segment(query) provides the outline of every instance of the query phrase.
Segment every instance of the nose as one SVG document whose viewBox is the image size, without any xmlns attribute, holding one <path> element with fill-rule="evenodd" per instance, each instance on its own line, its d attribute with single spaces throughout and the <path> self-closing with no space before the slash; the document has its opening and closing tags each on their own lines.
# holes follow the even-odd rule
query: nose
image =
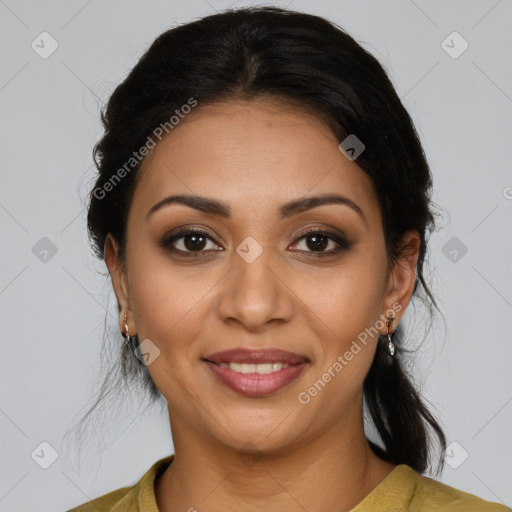
<svg viewBox="0 0 512 512">
<path fill-rule="evenodd" d="M 275 259 L 272 261 L 271 249 L 264 249 L 260 255 L 253 261 L 247 260 L 234 251 L 233 256 L 233 267 L 224 280 L 224 284 L 221 289 L 218 304 L 218 313 L 223 322 L 241 324 L 245 330 L 255 332 L 265 330 L 270 324 L 281 323 L 291 320 L 293 310 L 293 294 L 286 282 L 286 278 Z"/>
</svg>

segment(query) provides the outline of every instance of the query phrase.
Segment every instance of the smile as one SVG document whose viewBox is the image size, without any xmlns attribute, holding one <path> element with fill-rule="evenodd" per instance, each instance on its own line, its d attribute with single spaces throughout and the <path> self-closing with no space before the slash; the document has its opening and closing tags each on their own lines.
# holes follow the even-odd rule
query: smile
<svg viewBox="0 0 512 512">
<path fill-rule="evenodd" d="M 242 348 L 215 353 L 202 359 L 211 371 L 217 382 L 240 394 L 251 397 L 259 397 L 274 394 L 286 387 L 296 380 L 309 363 L 308 358 L 298 354 L 277 349 L 261 349 L 253 350 Z"/>
<path fill-rule="evenodd" d="M 247 374 L 257 373 L 258 374 L 268 374 L 276 372 L 280 370 L 289 366 L 287 363 L 275 362 L 264 363 L 254 364 L 243 364 L 231 362 L 230 364 L 222 362 L 224 363 L 220 363 L 221 367 L 229 368 L 233 371 L 240 373 Z"/>
</svg>

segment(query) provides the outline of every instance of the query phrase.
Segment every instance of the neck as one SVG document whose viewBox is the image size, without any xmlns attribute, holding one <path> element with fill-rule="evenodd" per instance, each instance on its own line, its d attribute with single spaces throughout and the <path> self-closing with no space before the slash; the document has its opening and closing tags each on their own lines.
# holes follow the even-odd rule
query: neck
<svg viewBox="0 0 512 512">
<path fill-rule="evenodd" d="M 164 512 L 172 510 L 207 510 L 211 512 L 218 512 L 230 509 L 275 511 L 290 510 L 314 512 L 324 510 L 343 512 L 349 511 L 365 498 L 396 466 L 381 460 L 373 453 L 365 436 L 361 414 L 360 427 L 355 435 L 352 427 L 350 433 L 342 424 L 336 425 L 323 436 L 292 450 L 276 454 L 257 454 L 252 458 L 224 445 L 218 445 L 201 435 L 191 436 L 189 430 L 173 427 L 175 454 L 174 461 L 155 484 L 155 493 L 159 511 Z M 187 431 L 186 439 L 178 434 Z"/>
</svg>

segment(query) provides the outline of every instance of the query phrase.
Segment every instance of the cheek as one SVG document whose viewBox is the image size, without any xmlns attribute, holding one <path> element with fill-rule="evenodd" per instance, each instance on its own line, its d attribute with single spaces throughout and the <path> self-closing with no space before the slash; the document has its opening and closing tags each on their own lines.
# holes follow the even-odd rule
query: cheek
<svg viewBox="0 0 512 512">
<path fill-rule="evenodd" d="M 312 330 L 316 332 L 319 342 L 315 350 L 316 362 L 312 376 L 307 383 L 308 389 L 303 390 L 311 397 L 316 393 L 321 396 L 318 403 L 331 403 L 336 411 L 343 410 L 360 391 L 363 382 L 373 361 L 381 323 L 377 324 L 381 314 L 385 267 L 377 257 L 368 257 L 358 254 L 346 262 L 332 273 L 331 277 L 318 280 L 308 279 L 302 280 L 298 293 L 312 313 L 308 315 Z"/>
<path fill-rule="evenodd" d="M 185 280 L 182 273 L 172 268 L 170 263 L 156 250 L 146 250 L 133 247 L 130 260 L 128 261 L 130 294 L 134 312 L 135 319 L 140 340 L 149 338 L 163 351 L 172 352 L 175 357 L 179 352 L 180 344 L 187 344 L 188 340 L 193 339 L 195 333 L 201 326 L 200 318 L 205 316 L 204 310 L 208 292 L 214 284 L 213 277 L 197 272 L 196 277 L 190 274 Z"/>
<path fill-rule="evenodd" d="M 170 271 L 169 266 L 159 264 L 157 259 L 152 259 L 147 253 L 139 258 L 133 258 L 134 262 L 130 269 L 130 289 L 134 315 L 140 342 L 148 339 L 158 347 L 159 354 L 147 368 L 154 383 L 170 404 L 182 410 L 187 410 L 188 404 L 201 399 L 195 385 L 195 370 L 200 363 L 200 346 L 193 341 L 204 338 L 202 331 L 209 299 L 208 292 L 214 284 L 214 280 L 206 275 L 193 279 L 185 279 L 177 272 Z"/>
<path fill-rule="evenodd" d="M 379 335 L 376 323 L 379 319 L 380 311 L 379 295 L 374 286 L 376 276 L 369 273 L 365 282 L 360 279 L 340 278 L 340 282 L 335 285 L 331 284 L 327 294 L 332 299 L 326 302 L 323 295 L 315 301 L 315 314 L 309 316 L 315 324 L 312 328 L 319 334 L 320 330 L 324 335 L 319 337 L 319 342 L 315 351 L 316 359 L 311 376 L 308 380 L 301 396 L 303 400 L 317 400 L 316 407 L 320 408 L 325 407 L 337 414 L 350 406 L 361 392 L 362 385 L 372 363 Z"/>
<path fill-rule="evenodd" d="M 384 285 L 383 273 L 385 268 L 377 261 L 365 260 L 356 256 L 351 261 L 347 260 L 345 264 L 336 269 L 329 275 L 309 275 L 305 274 L 295 281 L 294 291 L 304 304 L 314 313 L 313 318 L 317 319 L 319 324 L 323 324 L 326 337 L 331 340 L 328 346 L 331 350 L 344 351 L 344 346 L 366 329 L 374 326 L 376 321 L 380 318 Z"/>
</svg>

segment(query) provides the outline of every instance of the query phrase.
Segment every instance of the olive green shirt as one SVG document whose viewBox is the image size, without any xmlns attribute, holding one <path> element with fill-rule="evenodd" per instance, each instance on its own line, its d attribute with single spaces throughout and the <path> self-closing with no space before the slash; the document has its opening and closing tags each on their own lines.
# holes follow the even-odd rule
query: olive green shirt
<svg viewBox="0 0 512 512">
<path fill-rule="evenodd" d="M 447 512 L 512 512 L 512 508 L 496 503 L 485 501 L 471 494 L 461 491 L 420 474 L 407 465 L 400 464 L 350 512 L 434 512 L 438 511 Z M 172 462 L 174 455 L 170 455 L 154 463 L 135 486 L 121 488 L 74 508 L 67 512 L 159 512 L 156 502 L 154 490 L 154 482 Z"/>
</svg>

